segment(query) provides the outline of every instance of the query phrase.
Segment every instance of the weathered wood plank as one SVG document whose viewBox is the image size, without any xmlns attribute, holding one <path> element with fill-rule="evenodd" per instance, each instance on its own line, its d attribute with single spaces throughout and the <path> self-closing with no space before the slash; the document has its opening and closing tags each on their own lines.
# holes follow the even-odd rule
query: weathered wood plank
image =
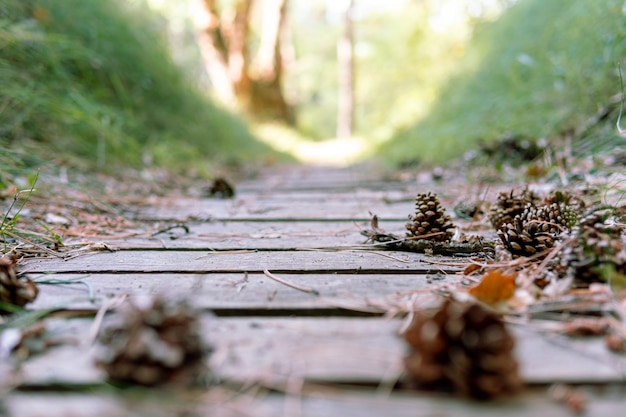
<svg viewBox="0 0 626 417">
<path fill-rule="evenodd" d="M 166 293 L 170 296 L 185 298 L 196 308 L 215 310 L 252 310 L 262 316 L 262 310 L 291 310 L 294 314 L 308 310 L 308 314 L 317 309 L 347 308 L 366 311 L 376 311 L 375 307 L 390 305 L 403 294 L 424 291 L 422 299 L 433 298 L 427 290 L 444 283 L 449 283 L 462 278 L 454 275 L 442 276 L 431 283 L 429 277 L 422 275 L 365 275 L 319 274 L 305 275 L 281 274 L 280 278 L 300 286 L 312 288 L 319 292 L 317 296 L 290 288 L 271 279 L 262 274 L 211 274 L 204 275 L 192 274 L 127 275 L 113 274 L 57 274 L 50 278 L 59 281 L 74 282 L 74 284 L 39 285 L 40 291 L 38 298 L 28 307 L 33 309 L 60 308 L 74 310 L 96 310 L 108 299 L 121 294 L 140 295 Z M 94 301 L 90 300 L 88 288 L 78 281 L 86 283 L 93 289 Z M 48 279 L 44 276 L 32 276 L 38 279 Z"/>
<path fill-rule="evenodd" d="M 164 198 L 154 198 L 148 206 L 138 208 L 130 213 L 133 218 L 154 220 L 165 219 L 183 219 L 187 218 L 251 220 L 258 219 L 270 220 L 285 219 L 344 219 L 367 220 L 371 217 L 369 213 L 376 213 L 381 219 L 404 220 L 414 211 L 414 197 L 419 192 L 437 192 L 442 205 L 451 212 L 455 202 L 468 194 L 466 189 L 460 190 L 456 187 L 446 187 L 421 184 L 406 190 L 393 190 L 377 191 L 358 189 L 351 191 L 339 191 L 325 190 L 308 192 L 299 190 L 283 191 L 270 188 L 263 192 L 238 194 L 234 199 L 226 200 L 194 197 Z"/>
<path fill-rule="evenodd" d="M 124 417 L 130 415 L 138 417 L 154 417 L 179 415 L 184 411 L 193 415 L 210 415 L 216 417 L 246 416 L 271 417 L 293 414 L 304 417 L 334 416 L 403 417 L 449 416 L 468 417 L 495 416 L 526 417 L 532 415 L 550 417 L 571 417 L 573 412 L 550 397 L 545 389 L 527 390 L 519 395 L 494 402 L 477 402 L 440 394 L 411 392 L 386 394 L 366 389 L 343 390 L 339 388 L 310 389 L 305 386 L 302 393 L 294 392 L 289 395 L 277 393 L 259 393 L 255 395 L 211 389 L 198 400 L 171 393 L 157 392 L 145 396 L 143 402 L 139 402 L 130 394 L 91 393 L 79 394 L 57 393 L 30 393 L 16 392 L 10 393 L 5 401 L 8 415 L 24 417 Z M 624 390 L 619 388 L 599 389 L 591 387 L 578 388 L 586 400 L 586 416 L 620 416 L 623 412 Z"/>
<path fill-rule="evenodd" d="M 357 200 L 348 196 L 341 199 L 331 200 L 325 199 L 306 201 L 302 201 L 286 199 L 281 200 L 267 199 L 248 199 L 238 198 L 234 200 L 228 200 L 181 198 L 164 200 L 160 204 L 147 206 L 128 213 L 129 217 L 140 220 L 148 220 L 152 221 L 165 220 L 211 219 L 216 220 L 317 220 L 321 219 L 332 220 L 345 220 L 366 221 L 370 219 L 370 212 L 378 215 L 379 218 L 389 220 L 405 220 L 414 209 L 412 202 L 406 201 L 387 203 L 381 200 Z"/>
<path fill-rule="evenodd" d="M 160 248 L 173 249 L 286 249 L 307 248 L 315 248 L 339 246 L 352 246 L 364 244 L 366 239 L 359 231 L 369 228 L 369 222 L 345 222 L 323 221 L 299 222 L 224 222 L 216 221 L 201 223 L 184 223 L 190 232 L 188 234 L 183 227 L 172 227 L 176 224 L 164 223 L 152 226 L 156 230 L 166 230 L 151 237 L 144 237 L 120 239 L 107 239 L 103 236 L 100 240 L 106 242 L 109 246 L 118 249 Z M 404 229 L 404 221 L 398 222 L 380 221 L 380 227 L 392 231 L 398 231 L 402 236 Z"/>
<path fill-rule="evenodd" d="M 261 171 L 254 179 L 249 179 L 237 184 L 238 188 L 255 190 L 276 189 L 286 190 L 291 189 L 301 190 L 322 189 L 332 189 L 352 187 L 372 187 L 382 184 L 386 187 L 403 183 L 395 179 L 383 179 L 380 170 L 374 167 L 358 167 L 340 168 L 324 166 L 282 166 Z"/>
<path fill-rule="evenodd" d="M 398 334 L 402 321 L 377 318 L 328 318 L 229 318 L 207 319 L 203 324 L 203 335 L 216 349 L 210 360 L 213 373 L 221 378 L 244 383 L 258 382 L 283 383 L 293 378 L 333 383 L 393 384 L 401 372 L 405 346 Z M 576 340 L 557 335 L 547 335 L 512 326 L 517 342 L 516 352 L 524 379 L 529 383 L 622 383 L 626 377 L 626 357 L 610 353 L 601 339 Z M 22 378 L 25 385 L 100 383 L 103 375 L 90 364 L 90 350 L 79 345 L 66 345 L 49 351 L 26 362 L 22 368 Z M 55 324 L 55 335 L 70 334 L 79 341 L 86 341 L 91 322 L 86 320 L 70 320 L 68 324 Z"/>
<path fill-rule="evenodd" d="M 124 272 L 149 273 L 185 272 L 202 273 L 229 272 L 262 272 L 266 269 L 275 272 L 312 273 L 317 272 L 342 273 L 436 273 L 440 271 L 451 272 L 460 270 L 458 263 L 466 260 L 458 259 L 455 267 L 432 262 L 443 262 L 443 258 L 405 252 L 380 252 L 368 250 L 354 251 L 343 250 L 334 252 L 322 251 L 284 251 L 266 252 L 244 251 L 235 253 L 231 252 L 176 251 L 142 250 L 138 251 L 99 252 L 78 257 L 67 261 L 59 259 L 31 259 L 24 262 L 23 268 L 25 272 L 40 273 L 60 272 L 69 273 L 120 273 Z"/>
<path fill-rule="evenodd" d="M 316 249 L 368 245 L 366 238 L 360 231 L 370 229 L 370 222 L 329 221 L 277 222 L 216 221 L 201 223 L 186 222 L 182 224 L 163 222 L 152 226 L 154 231 L 152 236 L 147 234 L 122 239 L 99 236 L 96 240 L 106 243 L 109 247 L 122 250 L 135 249 L 215 249 L 224 250 L 247 249 L 269 250 L 282 249 Z M 486 226 L 479 230 L 475 230 L 477 226 L 466 220 L 455 220 L 455 224 L 463 231 L 471 225 L 469 234 L 480 234 L 492 240 L 498 237 Z M 379 227 L 398 236 L 405 236 L 405 221 L 379 221 Z M 188 233 L 183 226 L 188 227 Z M 70 239 L 65 243 L 71 243 Z"/>
</svg>

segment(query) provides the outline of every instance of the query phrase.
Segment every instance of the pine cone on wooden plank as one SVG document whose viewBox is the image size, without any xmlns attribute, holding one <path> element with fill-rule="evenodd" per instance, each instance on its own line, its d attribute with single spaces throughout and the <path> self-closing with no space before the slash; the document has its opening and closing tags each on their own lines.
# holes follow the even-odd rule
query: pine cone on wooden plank
<svg viewBox="0 0 626 417">
<path fill-rule="evenodd" d="M 491 209 L 489 217 L 491 223 L 495 230 L 499 230 L 505 223 L 512 223 L 515 217 L 523 214 L 528 205 L 533 206 L 539 201 L 539 199 L 534 192 L 524 189 L 520 194 L 514 194 L 514 190 L 511 190 L 510 193 L 500 193 L 497 199 L 496 205 Z"/>
<path fill-rule="evenodd" d="M 194 385 L 206 369 L 204 359 L 211 349 L 206 347 L 200 336 L 198 315 L 184 302 L 172 302 L 159 297 L 127 301 L 113 317 L 99 337 L 99 349 L 96 356 L 96 365 L 104 370 L 112 380 L 149 386 L 177 383 L 187 386 Z"/>
<path fill-rule="evenodd" d="M 623 238 L 623 231 L 621 227 L 610 222 L 610 214 L 601 214 L 595 213 L 581 219 L 580 223 L 572 230 L 573 241 L 569 243 L 560 256 L 560 266 L 566 271 L 565 276 L 573 278 L 574 282 L 577 286 L 586 286 L 594 282 L 605 282 L 608 274 L 616 273 L 626 276 L 626 243 Z"/>
<path fill-rule="evenodd" d="M 0 257 L 0 303 L 10 306 L 22 307 L 35 300 L 38 294 L 38 289 L 35 283 L 29 277 L 19 277 L 17 273 L 15 260 L 8 257 Z M 0 305 L 0 313 L 9 313 L 8 308 L 6 309 Z"/>
<path fill-rule="evenodd" d="M 418 237 L 435 241 L 449 241 L 454 234 L 454 226 L 450 220 L 450 216 L 445 213 L 445 209 L 441 205 L 436 194 L 429 193 L 425 194 L 418 194 L 416 198 L 416 206 L 414 215 L 409 215 L 410 222 L 406 223 L 407 236 L 414 237 Z"/>
<path fill-rule="evenodd" d="M 554 236 L 549 232 L 543 232 L 535 223 L 529 224 L 525 223 L 520 216 L 516 216 L 511 223 L 506 223 L 501 226 L 497 233 L 502 242 L 514 258 L 522 256 L 531 256 L 544 251 L 554 246 Z"/>
<path fill-rule="evenodd" d="M 499 316 L 476 303 L 462 303 L 448 300 L 437 310 L 429 314 L 423 312 L 417 314 L 404 336 L 410 347 L 410 353 L 405 359 L 405 367 L 411 383 L 421 388 L 447 389 L 451 388 L 467 396 L 478 399 L 489 399 L 518 391 L 522 385 L 514 352 L 514 340 Z"/>
</svg>

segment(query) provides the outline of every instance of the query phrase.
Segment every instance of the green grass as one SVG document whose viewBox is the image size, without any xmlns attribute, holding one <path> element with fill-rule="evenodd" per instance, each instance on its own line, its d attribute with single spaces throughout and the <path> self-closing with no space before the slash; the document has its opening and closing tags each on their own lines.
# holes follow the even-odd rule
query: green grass
<svg viewBox="0 0 626 417">
<path fill-rule="evenodd" d="M 509 9 L 497 20 L 478 27 L 465 55 L 460 61 L 456 73 L 452 75 L 425 117 L 397 132 L 381 151 L 384 156 L 396 162 L 415 159 L 428 162 L 441 162 L 458 156 L 475 146 L 478 140 L 492 141 L 509 132 L 538 137 L 554 138 L 567 129 L 576 128 L 602 106 L 608 104 L 610 97 L 619 91 L 619 80 L 617 76 L 617 62 L 623 62 L 626 52 L 626 32 L 622 0 L 590 1 L 546 0 L 520 0 L 518 4 Z"/>
<path fill-rule="evenodd" d="M 5 0 L 0 6 L 0 142 L 0 165 L 0 173 L 32 166 L 37 157 L 43 160 L 55 159 L 57 163 L 79 163 L 85 167 L 113 171 L 123 166 L 139 167 L 146 162 L 184 172 L 207 173 L 217 164 L 242 161 L 270 152 L 269 148 L 256 142 L 242 121 L 212 103 L 172 61 L 167 49 L 164 28 L 159 23 L 159 17 L 150 12 L 142 2 L 115 0 Z M 30 144 L 36 155 L 19 151 L 26 144 Z"/>
</svg>

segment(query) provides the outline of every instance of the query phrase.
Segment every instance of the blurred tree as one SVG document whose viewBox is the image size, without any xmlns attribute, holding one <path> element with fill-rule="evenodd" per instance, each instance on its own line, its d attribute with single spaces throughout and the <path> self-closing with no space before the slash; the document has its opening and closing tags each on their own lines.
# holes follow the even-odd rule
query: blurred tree
<svg viewBox="0 0 626 417">
<path fill-rule="evenodd" d="M 276 119 L 293 124 L 293 112 L 286 100 L 282 90 L 283 64 L 281 49 L 281 34 L 284 30 L 287 12 L 286 0 L 234 0 L 221 10 L 217 0 L 196 0 L 194 14 L 199 33 L 198 39 L 206 69 L 216 94 L 223 102 L 232 105 L 237 103 L 254 117 Z M 252 11 L 258 7 L 261 17 L 260 35 L 254 59 L 250 60 L 252 40 Z"/>
<path fill-rule="evenodd" d="M 343 138 L 352 136 L 354 120 L 354 60 L 353 56 L 354 46 L 353 20 L 354 6 L 355 0 L 349 0 L 346 5 L 343 20 L 343 32 L 338 42 L 337 49 L 339 76 L 339 88 L 338 105 L 337 128 L 337 137 Z"/>
</svg>

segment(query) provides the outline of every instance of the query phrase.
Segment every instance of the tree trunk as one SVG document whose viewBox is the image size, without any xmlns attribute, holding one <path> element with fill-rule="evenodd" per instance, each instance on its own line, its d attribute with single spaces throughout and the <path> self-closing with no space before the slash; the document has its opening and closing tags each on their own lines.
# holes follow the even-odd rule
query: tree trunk
<svg viewBox="0 0 626 417">
<path fill-rule="evenodd" d="M 230 75 L 228 59 L 226 52 L 227 47 L 222 32 L 221 21 L 215 0 L 195 0 L 193 13 L 195 22 L 198 32 L 198 41 L 205 67 L 211 81 L 213 89 L 220 100 L 225 103 L 231 105 L 235 104 L 235 93 L 233 84 Z"/>
<path fill-rule="evenodd" d="M 285 98 L 282 85 L 283 77 L 283 62 L 281 50 L 281 36 L 286 20 L 287 0 L 262 0 L 263 12 L 260 45 L 256 56 L 252 86 L 251 111 L 256 115 L 263 118 L 276 118 L 293 125 L 293 117 L 292 110 Z"/>
<path fill-rule="evenodd" d="M 350 0 L 345 11 L 344 18 L 344 30 L 337 47 L 338 58 L 339 76 L 338 116 L 337 121 L 337 137 L 343 138 L 352 136 L 354 121 L 354 61 L 353 46 L 354 42 L 353 23 L 352 16 L 354 8 L 354 0 Z"/>
<path fill-rule="evenodd" d="M 249 47 L 250 17 L 253 0 L 237 0 L 233 8 L 221 13 L 216 0 L 198 0 L 194 14 L 199 32 L 198 39 L 204 62 L 213 87 L 219 99 L 228 104 L 236 103 L 256 117 L 278 119 L 293 124 L 292 110 L 285 99 L 282 88 L 281 32 L 286 18 L 286 0 L 257 0 L 262 9 L 262 23 L 260 43 L 254 64 L 250 66 Z"/>
</svg>

